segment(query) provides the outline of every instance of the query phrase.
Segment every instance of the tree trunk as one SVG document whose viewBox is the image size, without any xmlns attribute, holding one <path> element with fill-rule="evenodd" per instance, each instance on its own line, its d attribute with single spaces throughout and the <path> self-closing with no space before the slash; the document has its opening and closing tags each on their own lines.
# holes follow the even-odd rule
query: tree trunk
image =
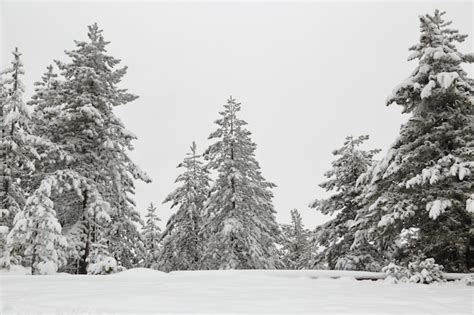
<svg viewBox="0 0 474 315">
<path fill-rule="evenodd" d="M 80 259 L 77 273 L 80 274 L 87 274 L 88 258 L 88 257 L 90 253 L 90 224 L 87 213 L 87 201 L 88 197 L 87 195 L 87 191 L 88 190 L 84 191 L 83 210 L 83 219 L 85 223 L 83 232 L 84 242 L 85 244 L 84 249 L 84 253 Z"/>
</svg>

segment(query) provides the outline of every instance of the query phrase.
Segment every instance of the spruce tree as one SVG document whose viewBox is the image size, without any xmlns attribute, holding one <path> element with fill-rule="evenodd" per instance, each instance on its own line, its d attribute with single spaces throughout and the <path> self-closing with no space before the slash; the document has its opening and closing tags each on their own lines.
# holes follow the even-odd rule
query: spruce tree
<svg viewBox="0 0 474 315">
<path fill-rule="evenodd" d="M 282 259 L 286 269 L 303 269 L 307 267 L 309 263 L 308 261 L 310 257 L 309 239 L 310 233 L 303 225 L 301 215 L 297 209 L 293 209 L 291 212 L 291 224 L 286 224 L 282 225 L 283 239 L 283 245 L 282 249 L 283 255 Z"/>
<path fill-rule="evenodd" d="M 261 173 L 260 167 L 255 157 L 256 144 L 251 141 L 251 133 L 244 127 L 247 123 L 237 117 L 242 105 L 231 97 L 220 114 L 221 118 L 216 121 L 218 129 L 210 135 L 209 139 L 217 140 L 205 152 L 206 157 L 209 161 L 208 167 L 217 171 L 217 178 L 211 189 L 211 194 L 205 208 L 207 219 L 203 229 L 209 233 L 202 259 L 202 269 L 272 269 L 281 266 L 275 245 L 281 239 L 281 232 L 275 220 L 275 212 L 272 202 L 273 194 L 271 190 L 275 185 L 265 180 Z"/>
<path fill-rule="evenodd" d="M 145 244 L 145 252 L 146 250 L 144 265 L 146 268 L 150 268 L 157 269 L 157 265 L 159 257 L 159 244 L 161 236 L 161 230 L 158 224 L 160 220 L 156 213 L 157 211 L 156 207 L 151 202 L 147 210 L 145 225 L 143 229 L 143 237 Z"/>
<path fill-rule="evenodd" d="M 55 273 L 65 262 L 65 249 L 67 245 L 66 240 L 61 233 L 62 228 L 57 219 L 54 209 L 54 202 L 50 199 L 55 179 L 54 177 L 48 177 L 42 181 L 40 186 L 28 199 L 26 203 L 25 210 L 17 215 L 14 229 L 22 229 L 24 232 L 24 243 L 25 251 L 23 256 L 31 260 L 29 263 L 32 268 L 32 274 L 48 274 Z M 13 229 L 13 233 L 17 232 Z"/>
<path fill-rule="evenodd" d="M 336 215 L 336 217 L 319 227 L 316 232 L 313 246 L 325 248 L 317 255 L 312 263 L 319 268 L 326 267 L 330 269 L 360 269 L 360 258 L 356 258 L 348 252 L 354 240 L 353 234 L 350 228 L 354 223 L 356 212 L 359 206 L 358 201 L 361 191 L 356 188 L 356 183 L 359 176 L 365 172 L 373 162 L 373 156 L 380 150 L 364 150 L 359 147 L 370 138 L 367 134 L 355 138 L 351 136 L 346 137 L 345 141 L 342 147 L 331 152 L 337 159 L 332 162 L 332 169 L 323 174 L 329 179 L 318 186 L 328 191 L 336 192 L 327 199 L 318 199 L 311 203 L 309 206 L 326 215 Z M 366 265 L 366 259 L 362 259 Z"/>
<path fill-rule="evenodd" d="M 24 74 L 20 51 L 16 48 L 13 52 L 14 59 L 11 63 L 11 67 L 1 72 L 2 79 L 0 83 L 0 128 L 1 132 L 0 137 L 0 266 L 8 268 L 10 261 L 9 250 L 6 246 L 6 237 L 13 224 L 14 217 L 25 205 L 27 193 L 26 184 L 35 168 L 34 162 L 39 158 L 35 144 L 39 140 L 32 135 L 30 127 L 30 112 L 23 100 L 24 86 L 21 79 Z"/>
<path fill-rule="evenodd" d="M 58 134 L 57 118 L 60 114 L 61 108 L 61 96 L 60 89 L 61 82 L 57 74 L 54 70 L 53 65 L 49 65 L 46 69 L 46 71 L 42 76 L 40 81 L 34 83 L 35 87 L 35 92 L 28 103 L 33 108 L 32 121 L 32 128 L 35 134 L 46 139 L 50 139 L 54 143 L 59 135 Z M 43 151 L 42 154 L 48 156 Z"/>
<path fill-rule="evenodd" d="M 65 53 L 72 59 L 67 63 L 56 61 L 62 78 L 58 81 L 49 69 L 42 81 L 33 100 L 41 113 L 37 115 L 39 122 L 50 116 L 54 127 L 54 133 L 44 130 L 45 135 L 58 146 L 59 150 L 45 153 L 51 161 L 62 161 L 45 166 L 44 171 L 49 172 L 66 169 L 73 171 L 86 181 L 88 185 L 82 185 L 81 199 L 70 193 L 62 203 L 64 211 L 57 214 L 64 225 L 69 242 L 75 244 L 78 257 L 74 265 L 78 265 L 77 272 L 86 274 L 88 262 L 93 260 L 89 256 L 93 251 L 93 243 L 107 244 L 107 250 L 121 266 L 129 268 L 137 264 L 143 254 L 143 241 L 137 226 L 142 222 L 133 202 L 134 186 L 134 178 L 150 182 L 149 178 L 129 159 L 128 151 L 133 149 L 132 142 L 137 137 L 127 130 L 114 112 L 114 107 L 126 104 L 138 98 L 118 87 L 128 67 L 118 68 L 119 60 L 107 54 L 106 48 L 109 43 L 104 40 L 102 32 L 96 24 L 89 26 L 88 41 L 76 41 L 76 49 Z M 87 209 L 94 198 L 101 198 L 109 204 L 111 221 L 104 231 L 99 233 L 95 229 L 98 225 Z M 98 240 L 93 237 L 101 237 L 107 240 Z M 92 186 L 95 191 L 88 191 Z"/>
<path fill-rule="evenodd" d="M 103 200 L 95 187 L 90 185 L 89 180 L 81 176 L 73 170 L 61 170 L 47 175 L 41 182 L 39 186 L 27 200 L 26 205 L 15 217 L 13 228 L 8 235 L 8 247 L 12 256 L 21 258 L 16 260 L 26 266 L 31 266 L 33 274 L 46 274 L 53 273 L 63 266 L 68 256 L 71 256 L 70 252 L 77 249 L 74 242 L 69 243 L 69 239 L 62 234 L 62 227 L 56 215 L 54 200 L 58 199 L 69 191 L 88 204 L 85 207 L 89 219 L 88 223 L 92 228 L 93 233 L 88 235 L 90 247 L 86 249 L 91 251 L 101 240 L 96 236 L 103 231 L 106 224 L 110 222 L 109 211 L 109 204 Z M 88 191 L 89 195 L 87 199 L 82 195 L 82 191 Z M 83 230 L 82 221 L 79 229 Z"/>
<path fill-rule="evenodd" d="M 203 224 L 203 207 L 209 193 L 209 183 L 210 181 L 207 169 L 203 165 L 197 152 L 197 147 L 194 141 L 190 148 L 191 151 L 178 166 L 178 168 L 183 168 L 184 172 L 177 177 L 175 182 L 181 185 L 167 196 L 163 203 L 171 203 L 171 208 L 178 207 L 176 213 L 171 216 L 167 223 L 166 228 L 162 236 L 162 247 L 160 253 L 160 257 L 158 268 L 163 271 L 182 270 L 194 270 L 199 269 L 199 265 L 204 247 L 204 240 L 203 238 L 205 234 L 202 230 Z"/>
<path fill-rule="evenodd" d="M 473 83 L 461 66 L 473 61 L 472 54 L 466 55 L 456 50 L 456 43 L 463 41 L 466 37 L 448 26 L 452 23 L 444 20 L 444 13 L 436 10 L 434 14 L 420 16 L 420 42 L 409 49 L 414 53 L 408 58 L 417 62 L 415 70 L 404 82 L 395 88 L 386 105 L 395 104 L 402 106 L 405 113 L 411 114 L 409 121 L 401 127 L 400 135 L 383 159 L 360 178 L 359 182 L 368 184 L 365 190 L 365 205 L 357 215 L 356 222 L 357 231 L 353 248 L 370 254 L 381 253 L 379 258 L 382 262 L 395 261 L 407 262 L 419 258 L 432 257 L 448 271 L 468 271 L 473 265 L 474 257 L 469 243 L 474 237 L 472 228 L 473 210 L 469 205 L 473 192 L 474 148 Z M 411 230 L 417 232 L 409 247 L 399 248 L 401 235 Z"/>
</svg>

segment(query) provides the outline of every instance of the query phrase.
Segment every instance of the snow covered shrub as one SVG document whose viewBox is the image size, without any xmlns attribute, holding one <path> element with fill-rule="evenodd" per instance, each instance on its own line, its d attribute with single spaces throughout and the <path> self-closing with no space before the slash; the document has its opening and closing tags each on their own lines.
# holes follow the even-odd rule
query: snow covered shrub
<svg viewBox="0 0 474 315">
<path fill-rule="evenodd" d="M 474 276 L 472 273 L 471 275 L 466 277 L 463 279 L 467 286 L 474 286 Z"/>
<path fill-rule="evenodd" d="M 382 272 L 386 274 L 385 282 L 386 281 L 392 283 L 404 282 L 408 282 L 411 276 L 409 270 L 405 267 L 397 265 L 394 263 L 390 263 L 390 264 L 382 268 Z"/>
<path fill-rule="evenodd" d="M 90 263 L 89 264 L 87 268 L 87 273 L 91 275 L 103 275 L 115 273 L 118 271 L 117 261 L 112 257 L 99 255 L 99 256 L 95 257 L 94 261 Z"/>
<path fill-rule="evenodd" d="M 409 263 L 407 267 L 396 265 L 395 263 L 391 263 L 381 269 L 386 275 L 385 280 L 392 283 L 404 282 L 408 282 L 429 284 L 435 282 L 445 282 L 445 277 L 443 271 L 443 266 L 436 264 L 434 258 L 428 258 L 424 260 L 417 260 Z"/>
<path fill-rule="evenodd" d="M 421 261 L 416 261 L 408 263 L 408 270 L 411 275 L 409 282 L 422 283 L 429 284 L 435 282 L 442 282 L 446 281 L 443 271 L 444 267 L 435 263 L 435 260 L 431 257 Z"/>
<path fill-rule="evenodd" d="M 10 266 L 10 259 L 9 250 L 7 244 L 7 237 L 9 230 L 8 226 L 2 225 L 0 222 L 0 268 L 3 268 L 8 269 Z M 4 209 L 0 209 L 0 221 L 8 212 Z"/>
<path fill-rule="evenodd" d="M 337 259 L 335 267 L 336 270 L 355 270 L 376 271 L 380 271 L 381 267 L 379 263 L 374 260 L 371 255 L 346 255 Z"/>
<path fill-rule="evenodd" d="M 57 273 L 58 267 L 58 265 L 53 261 L 39 261 L 35 266 L 35 274 L 42 275 L 49 275 Z"/>
</svg>

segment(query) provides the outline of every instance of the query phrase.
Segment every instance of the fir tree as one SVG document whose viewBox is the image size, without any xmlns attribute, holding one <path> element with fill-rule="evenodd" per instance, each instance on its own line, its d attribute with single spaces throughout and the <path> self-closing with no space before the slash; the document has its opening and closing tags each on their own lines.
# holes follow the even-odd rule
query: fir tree
<svg viewBox="0 0 474 315">
<path fill-rule="evenodd" d="M 13 52 L 14 57 L 10 68 L 1 72 L 2 78 L 0 85 L 0 128 L 1 132 L 0 137 L 0 247 L 0 266 L 8 268 L 10 260 L 5 238 L 12 226 L 15 215 L 24 207 L 27 194 L 25 187 L 29 177 L 35 169 L 34 163 L 39 157 L 35 147 L 37 139 L 31 134 L 30 125 L 30 112 L 23 100 L 24 87 L 21 80 L 24 73 L 20 52 L 17 47 Z"/>
<path fill-rule="evenodd" d="M 140 179 L 149 182 L 149 178 L 130 160 L 127 152 L 133 148 L 131 142 L 137 137 L 127 130 L 114 112 L 114 107 L 128 103 L 138 98 L 117 86 L 126 72 L 127 68 L 116 68 L 120 61 L 105 53 L 107 44 L 97 24 L 93 24 L 88 31 L 89 41 L 75 41 L 77 48 L 66 53 L 71 59 L 70 63 L 56 62 L 63 78 L 58 91 L 54 93 L 54 106 L 60 106 L 59 114 L 55 121 L 56 133 L 51 139 L 67 153 L 67 164 L 58 166 L 73 170 L 88 180 L 90 187 L 97 187 L 97 192 L 111 207 L 111 222 L 107 232 L 99 235 L 107 238 L 108 250 L 119 264 L 127 268 L 133 267 L 139 260 L 140 253 L 143 249 L 143 242 L 137 227 L 141 220 L 136 210 L 132 197 L 134 193 L 134 179 Z M 80 217 L 73 215 L 71 236 L 78 236 L 81 241 L 73 242 L 81 246 L 78 273 L 86 273 L 92 242 L 90 235 L 95 234 L 93 230 L 92 218 L 88 217 L 87 209 L 92 193 L 87 190 L 87 186 L 83 186 L 85 190 L 80 194 L 86 199 L 69 202 L 69 214 L 80 213 Z M 51 94 L 47 93 L 39 97 L 46 101 L 50 100 Z M 82 230 L 78 231 L 77 226 L 81 226 Z"/>
<path fill-rule="evenodd" d="M 178 165 L 178 168 L 184 168 L 184 172 L 178 176 L 175 182 L 181 185 L 165 198 L 164 203 L 171 203 L 171 208 L 178 207 L 176 213 L 172 215 L 168 221 L 162 237 L 162 248 L 160 254 L 159 269 L 164 271 L 181 270 L 194 270 L 199 268 L 204 243 L 202 230 L 203 220 L 203 207 L 209 193 L 209 180 L 208 172 L 203 165 L 197 152 L 197 147 L 194 141 L 190 148 L 191 152 L 185 157 L 183 162 Z"/>
<path fill-rule="evenodd" d="M 0 146 L 0 151 L 3 155 L 1 167 L 2 167 L 2 196 L 0 208 L 8 211 L 10 218 L 10 225 L 15 214 L 19 212 L 25 203 L 25 193 L 21 184 L 21 179 L 25 179 L 25 173 L 30 172 L 34 170 L 34 165 L 32 157 L 36 155 L 36 151 L 31 145 L 29 137 L 30 133 L 30 114 L 23 100 L 24 87 L 20 77 L 24 74 L 23 65 L 20 59 L 21 54 L 16 47 L 13 53 L 14 57 L 11 68 L 7 69 L 2 72 L 4 79 L 1 84 L 5 94 L 2 101 L 3 131 Z"/>
<path fill-rule="evenodd" d="M 205 154 L 209 162 L 208 167 L 217 171 L 217 178 L 212 187 L 211 194 L 206 206 L 207 218 L 204 228 L 209 234 L 202 259 L 202 268 L 207 269 L 273 269 L 281 265 L 277 255 L 275 244 L 280 240 L 281 234 L 279 227 L 275 220 L 275 213 L 272 202 L 273 194 L 271 190 L 275 185 L 265 180 L 261 173 L 259 164 L 255 158 L 256 145 L 250 140 L 251 133 L 245 128 L 246 122 L 238 118 L 237 114 L 241 108 L 241 104 L 230 98 L 220 114 L 221 118 L 216 121 L 218 128 L 209 138 L 218 140 L 208 148 Z"/>
<path fill-rule="evenodd" d="M 35 134 L 45 138 L 54 140 L 57 130 L 57 126 L 54 125 L 59 114 L 60 106 L 60 85 L 61 83 L 52 65 L 49 65 L 46 72 L 42 76 L 41 81 L 35 82 L 35 92 L 28 103 L 28 105 L 34 107 L 32 118 L 32 125 Z"/>
<path fill-rule="evenodd" d="M 333 195 L 326 199 L 315 200 L 310 206 L 323 214 L 330 215 L 336 214 L 336 217 L 317 229 L 313 246 L 326 248 L 319 253 L 313 262 L 314 265 L 320 267 L 327 267 L 330 269 L 359 269 L 359 261 L 354 261 L 352 254 L 347 255 L 354 240 L 352 231 L 349 230 L 354 223 L 356 212 L 359 206 L 358 201 L 361 190 L 356 188 L 356 182 L 359 176 L 365 172 L 373 162 L 373 156 L 380 150 L 363 150 L 359 147 L 369 138 L 368 134 L 354 138 L 352 135 L 347 137 L 342 147 L 333 151 L 332 154 L 338 158 L 332 162 L 332 169 L 323 174 L 329 179 L 318 186 L 328 191 L 335 191 Z"/>
<path fill-rule="evenodd" d="M 103 201 L 96 188 L 90 184 L 88 179 L 83 177 L 71 170 L 57 171 L 48 175 L 41 181 L 40 185 L 27 200 L 25 208 L 15 216 L 14 225 L 8 236 L 8 245 L 13 257 L 20 257 L 23 265 L 31 265 L 33 274 L 46 274 L 53 273 L 64 264 L 72 248 L 76 247 L 74 243 L 68 244 L 67 238 L 62 235 L 62 228 L 56 216 L 54 200 L 68 191 L 75 193 L 79 198 L 85 202 L 86 215 L 89 220 L 85 223 L 92 227 L 88 236 L 90 246 L 85 249 L 91 251 L 101 240 L 96 236 L 104 230 L 104 224 L 110 223 L 109 210 L 109 204 Z M 83 190 L 89 192 L 88 198 L 82 195 Z"/>
<path fill-rule="evenodd" d="M 410 120 L 401 128 L 400 135 L 383 159 L 360 178 L 359 183 L 368 183 L 365 192 L 365 207 L 357 214 L 356 223 L 357 231 L 353 248 L 370 254 L 381 253 L 381 261 L 398 260 L 403 262 L 426 257 L 432 257 L 449 271 L 466 271 L 473 266 L 473 257 L 468 241 L 474 237 L 472 228 L 473 210 L 469 205 L 473 190 L 472 173 L 474 169 L 474 122 L 472 96 L 473 92 L 473 81 L 462 68 L 462 64 L 473 61 L 472 55 L 465 55 L 456 50 L 456 44 L 467 37 L 448 27 L 451 23 L 443 20 L 444 12 L 437 11 L 432 15 L 420 16 L 421 30 L 420 42 L 409 49 L 414 51 L 408 60 L 416 60 L 418 64 L 410 77 L 397 87 L 387 101 L 388 105 L 394 103 L 403 107 L 404 112 L 412 114 Z M 410 247 L 399 250 L 398 245 L 401 234 L 410 229 L 418 231 Z"/>
<path fill-rule="evenodd" d="M 151 203 L 147 210 L 146 219 L 145 224 L 143 230 L 143 237 L 145 244 L 145 249 L 146 253 L 145 258 L 144 265 L 146 268 L 150 268 L 157 269 L 157 265 L 159 256 L 159 243 L 161 236 L 161 230 L 158 224 L 160 220 L 156 213 L 157 211 L 156 207 Z"/>
<path fill-rule="evenodd" d="M 55 273 L 65 262 L 65 256 L 66 240 L 61 233 L 61 226 L 57 220 L 53 201 L 50 199 L 52 187 L 56 178 L 54 177 L 48 177 L 42 181 L 40 187 L 28 198 L 25 209 L 15 217 L 15 225 L 14 229 L 21 229 L 24 233 L 24 245 L 25 249 L 24 256 L 30 259 L 30 264 L 32 268 L 32 274 L 48 274 Z M 18 232 L 13 229 L 13 233 Z"/>
<path fill-rule="evenodd" d="M 286 269 L 302 269 L 308 267 L 308 261 L 310 257 L 309 252 L 309 231 L 304 228 L 301 216 L 297 209 L 293 209 L 291 212 L 291 224 L 282 225 L 283 238 L 284 240 L 282 250 L 284 254 L 282 259 Z"/>
</svg>

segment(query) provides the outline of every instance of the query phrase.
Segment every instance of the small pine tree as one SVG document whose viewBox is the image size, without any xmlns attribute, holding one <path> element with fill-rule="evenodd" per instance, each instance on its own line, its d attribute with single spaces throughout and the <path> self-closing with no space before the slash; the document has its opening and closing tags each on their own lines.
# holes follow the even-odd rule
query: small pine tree
<svg viewBox="0 0 474 315">
<path fill-rule="evenodd" d="M 182 184 L 166 197 L 164 203 L 171 203 L 171 208 L 178 207 L 177 211 L 168 221 L 162 237 L 162 247 L 160 253 L 159 269 L 164 271 L 181 270 L 195 270 L 199 268 L 204 242 L 202 230 L 203 222 L 203 207 L 209 193 L 209 183 L 210 181 L 207 170 L 200 159 L 195 142 L 190 146 L 191 152 L 185 157 L 183 162 L 178 165 L 178 168 L 185 168 L 184 172 L 178 176 L 175 182 Z"/>
<path fill-rule="evenodd" d="M 28 198 L 25 209 L 15 219 L 15 228 L 20 229 L 24 229 L 25 234 L 24 236 L 25 250 L 24 255 L 31 260 L 32 274 L 48 274 L 55 273 L 65 262 L 64 250 L 67 245 L 66 240 L 61 233 L 61 226 L 57 220 L 53 201 L 50 199 L 52 187 L 55 183 L 55 177 L 48 177 L 43 180 L 39 188 Z"/>
<path fill-rule="evenodd" d="M 159 251 L 160 249 L 159 244 L 161 236 L 161 230 L 157 223 L 162 220 L 160 220 L 156 213 L 157 211 L 156 207 L 151 203 L 147 210 L 146 219 L 145 224 L 143 230 L 143 237 L 145 244 L 145 257 L 144 266 L 147 268 L 151 268 L 156 269 L 159 257 Z"/>
<path fill-rule="evenodd" d="M 329 179 L 318 186 L 328 191 L 334 191 L 335 193 L 327 199 L 319 199 L 310 204 L 310 206 L 323 214 L 330 215 L 337 213 L 336 217 L 317 229 L 313 246 L 325 248 L 315 258 L 312 263 L 317 267 L 326 266 L 330 269 L 359 269 L 358 263 L 354 261 L 348 262 L 354 254 L 349 254 L 350 248 L 354 240 L 352 231 L 349 230 L 354 223 L 357 210 L 359 206 L 357 201 L 360 197 L 360 189 L 355 188 L 358 177 L 366 171 L 373 162 L 373 156 L 381 150 L 363 150 L 359 147 L 370 138 L 368 135 L 363 135 L 356 138 L 352 136 L 347 137 L 342 147 L 333 151 L 332 154 L 338 158 L 332 162 L 332 169 L 324 174 Z"/>
<path fill-rule="evenodd" d="M 25 208 L 15 216 L 14 225 L 8 236 L 8 245 L 12 258 L 21 257 L 15 261 L 20 261 L 25 265 L 31 265 L 33 274 L 44 274 L 53 273 L 63 266 L 72 247 L 78 245 L 73 243 L 68 244 L 68 238 L 62 235 L 62 228 L 56 216 L 54 200 L 69 190 L 75 192 L 83 201 L 87 202 L 85 215 L 86 219 L 80 224 L 87 224 L 91 233 L 87 235 L 88 241 L 86 245 L 80 243 L 80 248 L 74 248 L 78 256 L 84 254 L 81 250 L 92 252 L 94 246 L 104 241 L 99 237 L 103 232 L 105 223 L 110 222 L 109 211 L 109 204 L 103 201 L 96 188 L 87 182 L 89 181 L 72 170 L 57 171 L 47 176 L 41 181 L 40 185 L 27 200 Z M 83 196 L 82 191 L 88 191 L 90 196 Z M 84 227 L 80 225 L 77 230 L 84 231 Z"/>
<path fill-rule="evenodd" d="M 255 158 L 255 152 L 256 146 L 250 138 L 251 134 L 245 127 L 247 123 L 237 117 L 242 105 L 231 97 L 220 114 L 221 118 L 216 121 L 218 128 L 209 138 L 218 140 L 208 148 L 205 154 L 209 162 L 208 167 L 217 171 L 217 178 L 213 185 L 210 196 L 205 209 L 207 218 L 204 228 L 209 234 L 202 259 L 202 268 L 207 269 L 273 269 L 281 266 L 275 244 L 280 241 L 281 232 L 274 216 L 275 212 L 272 202 L 273 194 L 271 190 L 275 185 L 265 180 L 261 173 L 259 164 Z"/>
<path fill-rule="evenodd" d="M 283 245 L 282 249 L 283 255 L 282 259 L 286 269 L 303 269 L 307 267 L 309 263 L 308 261 L 310 256 L 309 249 L 309 239 L 310 233 L 303 225 L 301 216 L 297 209 L 293 209 L 291 212 L 291 224 L 282 225 L 283 239 Z"/>
</svg>

